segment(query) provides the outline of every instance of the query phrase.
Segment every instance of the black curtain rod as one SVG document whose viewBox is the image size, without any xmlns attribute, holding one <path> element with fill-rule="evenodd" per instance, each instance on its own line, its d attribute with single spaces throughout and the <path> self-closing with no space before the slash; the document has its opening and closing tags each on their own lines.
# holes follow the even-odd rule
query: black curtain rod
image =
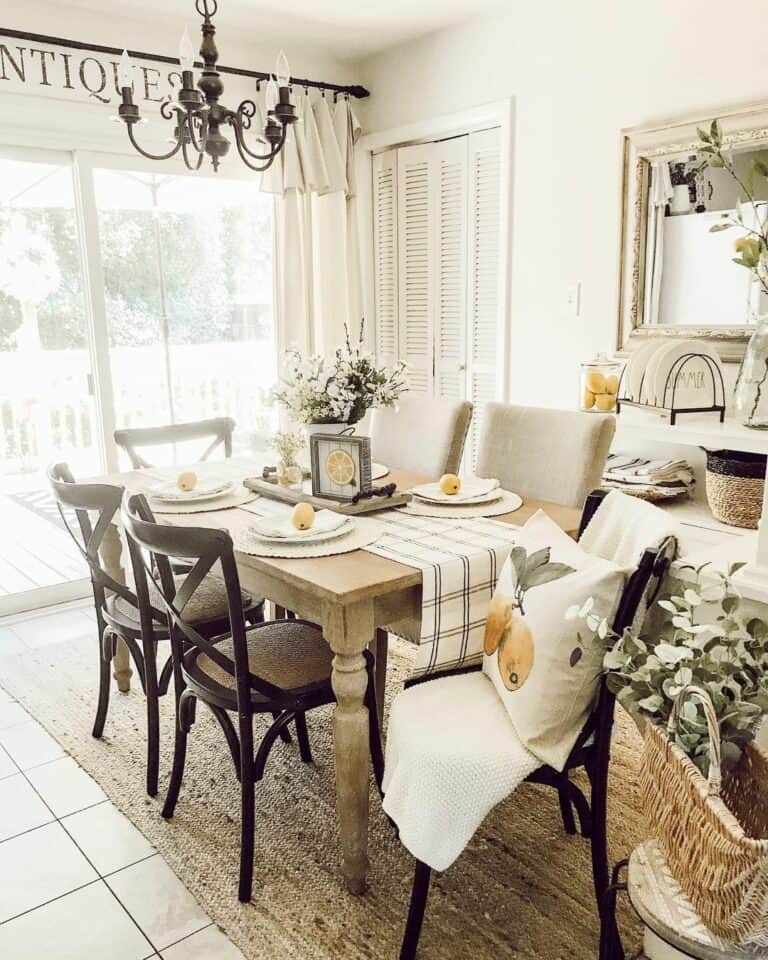
<svg viewBox="0 0 768 960">
<path fill-rule="evenodd" d="M 79 41 L 10 29 L 0 27 L 0 35 L 29 42 L 49 44 L 84 51 L 111 54 L 119 57 L 122 53 L 122 49 L 102 45 L 86 43 Z M 358 85 L 341 85 L 328 82 L 315 81 L 303 78 L 291 77 L 290 81 L 293 86 L 325 90 L 349 95 L 360 99 L 368 97 L 370 93 L 365 87 Z M 217 65 L 217 69 L 220 73 L 246 77 L 258 80 L 269 80 L 271 74 L 262 72 Z M 169 56 L 129 50 L 129 55 L 136 59 L 146 60 L 178 65 L 178 59 Z M 202 62 L 196 62 L 194 66 L 202 68 Z"/>
</svg>

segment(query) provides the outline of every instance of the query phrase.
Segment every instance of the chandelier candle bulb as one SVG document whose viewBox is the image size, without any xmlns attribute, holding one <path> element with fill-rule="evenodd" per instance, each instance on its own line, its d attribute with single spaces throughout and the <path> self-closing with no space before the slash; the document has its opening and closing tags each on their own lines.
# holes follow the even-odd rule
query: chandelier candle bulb
<svg viewBox="0 0 768 960">
<path fill-rule="evenodd" d="M 120 58 L 118 72 L 118 80 L 123 96 L 125 89 L 132 90 L 133 80 L 133 64 L 126 48 L 124 49 Z"/>
<path fill-rule="evenodd" d="M 281 49 L 277 59 L 275 73 L 277 80 L 278 87 L 283 88 L 289 88 L 290 84 L 290 70 L 288 60 L 283 50 Z"/>
<path fill-rule="evenodd" d="M 187 28 L 185 27 L 180 40 L 179 49 L 179 63 L 181 67 L 182 74 L 187 73 L 192 74 L 194 69 L 194 48 L 188 32 Z M 188 85 L 185 80 L 184 85 Z"/>
</svg>

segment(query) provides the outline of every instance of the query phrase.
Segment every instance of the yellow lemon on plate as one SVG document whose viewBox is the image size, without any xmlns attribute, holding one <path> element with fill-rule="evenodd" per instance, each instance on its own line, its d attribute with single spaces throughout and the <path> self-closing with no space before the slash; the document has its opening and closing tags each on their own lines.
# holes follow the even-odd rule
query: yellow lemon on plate
<svg viewBox="0 0 768 960">
<path fill-rule="evenodd" d="M 180 474 L 177 479 L 177 487 L 184 492 L 190 492 L 194 490 L 198 482 L 198 478 L 195 472 L 191 471 L 185 471 Z"/>
<path fill-rule="evenodd" d="M 617 394 L 619 383 L 619 377 L 615 374 L 610 374 L 605 379 L 605 388 L 607 393 L 615 395 Z"/>
<path fill-rule="evenodd" d="M 606 385 L 604 375 L 598 371 L 591 371 L 586 375 L 585 382 L 586 388 L 595 394 L 602 394 L 606 392 Z"/>
<path fill-rule="evenodd" d="M 446 474 L 441 477 L 439 484 L 440 490 L 447 495 L 454 495 L 458 493 L 461 488 L 461 481 L 459 477 L 453 474 Z"/>
<path fill-rule="evenodd" d="M 616 400 L 616 396 L 610 393 L 604 393 L 596 395 L 595 402 L 596 409 L 602 412 L 607 412 L 615 408 Z"/>
<path fill-rule="evenodd" d="M 355 476 L 355 465 L 351 456 L 344 450 L 338 449 L 331 452 L 326 459 L 326 472 L 331 481 L 338 485 L 347 485 L 351 483 Z"/>
<path fill-rule="evenodd" d="M 313 506 L 309 503 L 305 502 L 301 502 L 296 504 L 292 512 L 291 519 L 292 525 L 298 530 L 302 531 L 310 529 L 314 523 L 315 513 Z"/>
</svg>

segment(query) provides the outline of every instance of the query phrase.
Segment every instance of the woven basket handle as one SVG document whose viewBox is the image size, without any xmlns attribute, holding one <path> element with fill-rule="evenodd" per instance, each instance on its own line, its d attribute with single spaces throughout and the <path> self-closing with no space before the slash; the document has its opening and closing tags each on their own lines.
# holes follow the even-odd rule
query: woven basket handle
<svg viewBox="0 0 768 960">
<path fill-rule="evenodd" d="M 690 697 L 696 697 L 702 704 L 708 729 L 710 744 L 710 763 L 708 775 L 709 795 L 714 796 L 720 796 L 722 782 L 721 763 L 721 744 L 719 723 L 713 703 L 707 691 L 696 685 L 689 684 L 683 687 L 675 699 L 669 718 L 667 726 L 667 736 L 670 741 L 674 739 L 677 729 L 679 716 L 685 701 Z"/>
</svg>

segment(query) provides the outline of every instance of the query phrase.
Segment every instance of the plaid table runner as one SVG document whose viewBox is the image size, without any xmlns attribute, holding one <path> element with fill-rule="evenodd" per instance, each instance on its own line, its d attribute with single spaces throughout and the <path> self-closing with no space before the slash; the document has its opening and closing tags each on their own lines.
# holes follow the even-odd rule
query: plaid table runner
<svg viewBox="0 0 768 960">
<path fill-rule="evenodd" d="M 488 608 L 501 569 L 514 543 L 515 526 L 484 518 L 462 519 L 445 519 L 410 516 L 398 511 L 376 513 L 376 518 L 386 526 L 386 534 L 365 550 L 422 570 L 423 574 L 422 616 L 416 674 L 468 665 L 482 660 L 484 627 Z"/>
</svg>

